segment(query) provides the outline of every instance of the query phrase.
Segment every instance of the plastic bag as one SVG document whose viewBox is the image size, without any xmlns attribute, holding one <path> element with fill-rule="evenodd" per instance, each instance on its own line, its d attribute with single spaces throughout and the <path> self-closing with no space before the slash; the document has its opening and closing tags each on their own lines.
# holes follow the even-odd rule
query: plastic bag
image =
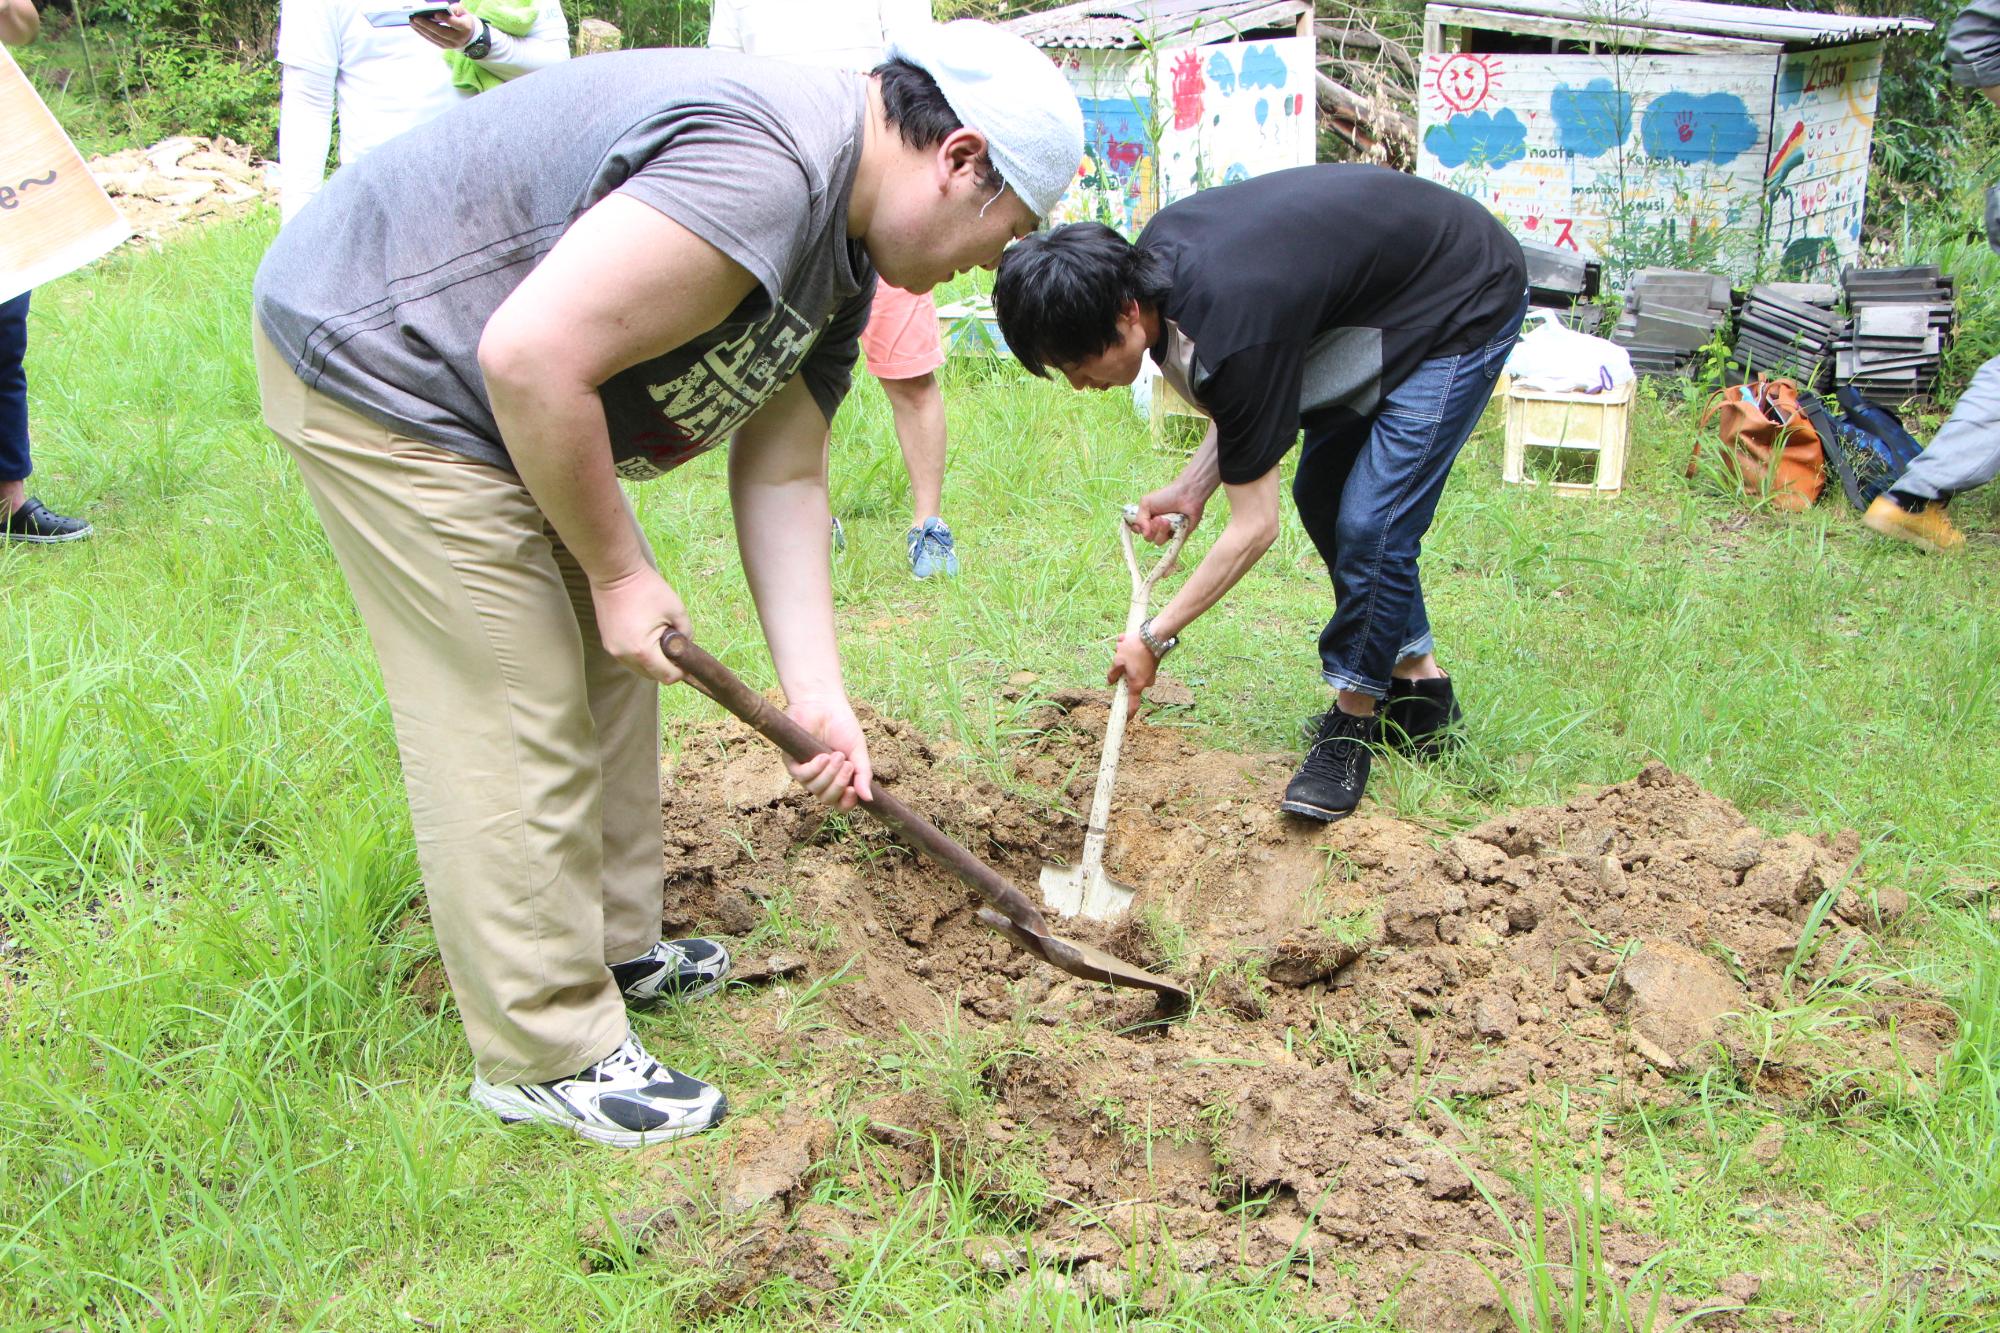
<svg viewBox="0 0 2000 1333">
<path fill-rule="evenodd" d="M 1529 327 L 1512 349 L 1505 369 L 1518 387 L 1537 391 L 1594 393 L 1615 388 L 1635 379 L 1629 353 L 1615 343 L 1567 328 L 1553 310 L 1536 310 L 1528 318 Z"/>
</svg>

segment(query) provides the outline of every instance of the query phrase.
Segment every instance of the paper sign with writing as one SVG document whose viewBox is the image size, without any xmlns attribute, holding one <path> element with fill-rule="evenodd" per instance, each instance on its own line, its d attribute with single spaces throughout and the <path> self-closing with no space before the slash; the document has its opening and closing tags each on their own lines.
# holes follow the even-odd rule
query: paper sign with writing
<svg viewBox="0 0 2000 1333">
<path fill-rule="evenodd" d="M 0 46 L 0 152 L 0 301 L 4 301 L 92 262 L 124 241 L 132 233 L 112 202 L 92 178 L 78 153 L 6 49 Z"/>
</svg>

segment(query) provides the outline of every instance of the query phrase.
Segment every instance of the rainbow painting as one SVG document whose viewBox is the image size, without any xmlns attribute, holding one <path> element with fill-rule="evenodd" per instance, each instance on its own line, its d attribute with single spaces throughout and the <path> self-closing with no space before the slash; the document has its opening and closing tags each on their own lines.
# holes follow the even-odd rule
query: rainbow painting
<svg viewBox="0 0 2000 1333">
<path fill-rule="evenodd" d="M 1766 187 L 1767 193 L 1781 187 L 1787 177 L 1805 163 L 1804 143 L 1805 129 L 1803 122 L 1799 120 L 1773 154 L 1766 172 Z"/>
</svg>

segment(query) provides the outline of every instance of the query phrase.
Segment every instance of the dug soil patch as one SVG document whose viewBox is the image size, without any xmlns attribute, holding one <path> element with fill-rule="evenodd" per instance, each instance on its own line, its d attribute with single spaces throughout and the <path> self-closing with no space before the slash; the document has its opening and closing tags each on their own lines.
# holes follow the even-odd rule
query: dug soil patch
<svg viewBox="0 0 2000 1333">
<path fill-rule="evenodd" d="M 767 1277 L 833 1286 L 858 1221 L 812 1187 L 830 1179 L 866 1197 L 871 1169 L 906 1187 L 941 1173 L 986 1202 L 999 1234 L 972 1260 L 989 1273 L 1036 1265 L 1016 1282 L 1065 1281 L 1102 1299 L 1158 1300 L 1188 1274 L 1288 1273 L 1303 1308 L 1330 1314 L 1398 1299 L 1412 1327 L 1497 1327 L 1498 1297 L 1468 1255 L 1504 1274 L 1518 1270 L 1507 1235 L 1530 1211 L 1515 1183 L 1532 1163 L 1531 1134 L 1573 1120 L 1585 1142 L 1603 1110 L 1680 1103 L 1700 1077 L 1720 1078 L 1796 1113 L 1862 1113 L 1878 1097 L 1918 1093 L 1956 1037 L 1955 1015 L 1934 997 L 1869 977 L 1907 896 L 1854 874 L 1858 840 L 1765 835 L 1727 803 L 1661 766 L 1562 805 L 1510 813 L 1455 836 L 1367 813 L 1328 827 L 1292 820 L 1275 809 L 1293 758 L 1203 750 L 1181 729 L 1136 721 L 1126 736 L 1106 870 L 1138 890 L 1130 917 L 1104 926 L 1070 919 L 1055 928 L 1182 980 L 1200 997 L 1184 1021 L 1162 1022 L 1150 996 L 1084 984 L 1023 956 L 973 922 L 974 897 L 860 813 L 834 820 L 799 794 L 766 744 L 729 721 L 698 729 L 671 768 L 665 813 L 668 931 L 734 936 L 746 980 L 724 1003 L 761 1059 L 802 1071 L 777 1110 L 753 1108 L 713 1141 L 697 1140 L 715 1178 L 691 1193 L 679 1186 L 624 1218 L 643 1246 L 685 1245 L 690 1210 L 735 1219 L 732 1242 L 697 1258 L 717 1271 L 716 1304 L 752 1300 Z M 1039 864 L 1077 856 L 1105 718 L 1104 699 L 1078 694 L 1049 701 L 1008 785 L 979 779 L 901 724 L 865 717 L 878 777 L 1033 895 Z M 1615 1151 L 1604 1166 L 1610 1270 L 1628 1275 L 1657 1251 L 1638 1234 L 1646 1204 L 1622 1197 Z"/>
</svg>

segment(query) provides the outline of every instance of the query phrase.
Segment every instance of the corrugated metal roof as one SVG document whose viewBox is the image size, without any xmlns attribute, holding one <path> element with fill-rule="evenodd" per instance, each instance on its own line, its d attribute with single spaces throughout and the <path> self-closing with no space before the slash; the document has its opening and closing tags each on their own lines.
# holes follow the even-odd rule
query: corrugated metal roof
<svg viewBox="0 0 2000 1333">
<path fill-rule="evenodd" d="M 1702 0 L 1468 0 L 1496 18 L 1493 27 L 1504 29 L 1504 15 L 1558 19 L 1608 28 L 1647 29 L 1776 42 L 1791 46 L 1810 46 L 1880 38 L 1896 34 L 1928 31 L 1935 25 L 1919 17 L 1869 17 L 1719 3 Z"/>
<path fill-rule="evenodd" d="M 1009 20 L 1003 26 L 1041 47 L 1136 49 L 1145 41 L 1154 44 L 1228 40 L 1243 33 L 1295 27 L 1299 18 L 1313 8 L 1306 0 L 1127 0 L 1087 0 Z"/>
</svg>

